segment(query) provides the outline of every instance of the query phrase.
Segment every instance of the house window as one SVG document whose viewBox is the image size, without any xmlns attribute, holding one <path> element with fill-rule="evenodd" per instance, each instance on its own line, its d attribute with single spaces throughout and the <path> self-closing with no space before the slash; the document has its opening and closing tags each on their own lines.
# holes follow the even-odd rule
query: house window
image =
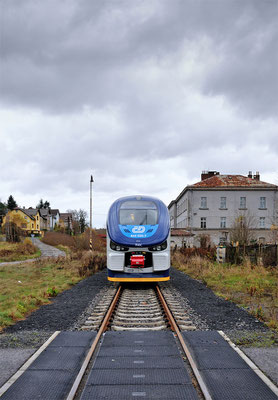
<svg viewBox="0 0 278 400">
<path fill-rule="evenodd" d="M 207 198 L 205 197 L 201 197 L 201 208 L 207 208 Z"/>
<path fill-rule="evenodd" d="M 37 221 L 39 219 L 38 215 L 37 217 Z"/>
<path fill-rule="evenodd" d="M 25 223 L 21 223 L 21 228 L 26 229 L 27 228 L 27 224 Z"/>
<path fill-rule="evenodd" d="M 32 230 L 34 228 L 34 224 L 32 222 Z"/>
<path fill-rule="evenodd" d="M 39 229 L 39 225 L 37 223 L 37 229 Z"/>
<path fill-rule="evenodd" d="M 220 200 L 220 209 L 226 209 L 226 197 L 221 197 Z"/>
<path fill-rule="evenodd" d="M 261 228 L 265 228 L 265 217 L 260 217 L 259 223 L 259 227 Z"/>
<path fill-rule="evenodd" d="M 246 207 L 246 197 L 240 197 L 240 207 L 241 209 L 245 209 Z"/>
<path fill-rule="evenodd" d="M 200 208 L 206 209 L 207 207 L 207 197 L 201 197 L 201 207 Z"/>
<path fill-rule="evenodd" d="M 226 228 L 226 217 L 221 217 L 220 222 L 220 227 L 222 228 Z"/>
<path fill-rule="evenodd" d="M 201 217 L 201 228 L 205 229 L 206 227 L 206 217 Z"/>
<path fill-rule="evenodd" d="M 262 209 L 265 209 L 266 207 L 266 197 L 260 197 L 260 207 L 258 208 Z"/>
</svg>

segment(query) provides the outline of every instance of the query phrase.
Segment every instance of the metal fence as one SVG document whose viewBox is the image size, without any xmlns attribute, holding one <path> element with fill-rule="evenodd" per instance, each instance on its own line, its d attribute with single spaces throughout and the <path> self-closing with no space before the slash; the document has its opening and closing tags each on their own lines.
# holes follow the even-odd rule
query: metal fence
<svg viewBox="0 0 278 400">
<path fill-rule="evenodd" d="M 260 264 L 266 266 L 278 266 L 278 244 L 254 244 L 256 245 L 251 245 L 227 246 L 226 248 L 225 261 L 230 263 L 237 264 L 242 263 L 245 258 L 248 257 L 252 263 L 256 264 Z"/>
</svg>

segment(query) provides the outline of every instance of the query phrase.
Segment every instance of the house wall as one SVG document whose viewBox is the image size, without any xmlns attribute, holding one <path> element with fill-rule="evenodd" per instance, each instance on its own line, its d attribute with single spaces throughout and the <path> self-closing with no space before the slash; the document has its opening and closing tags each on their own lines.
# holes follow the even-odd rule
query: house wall
<svg viewBox="0 0 278 400">
<path fill-rule="evenodd" d="M 265 218 L 265 227 L 263 228 L 269 229 L 273 223 L 277 222 L 277 217 L 275 207 L 276 191 L 262 190 L 197 190 L 193 192 L 193 202 L 192 206 L 193 210 L 193 216 L 192 227 L 201 228 L 201 217 L 206 217 L 207 229 L 220 229 L 221 217 L 226 217 L 226 228 L 231 228 L 236 218 L 241 215 L 246 216 L 249 220 L 252 228 L 260 229 L 260 217 Z M 201 206 L 201 197 L 207 197 L 207 208 L 202 210 Z M 244 209 L 240 208 L 240 197 L 246 197 L 246 208 Z M 266 201 L 266 208 L 264 209 L 260 208 L 260 197 L 265 197 Z M 221 209 L 221 197 L 226 197 L 226 208 Z"/>
<path fill-rule="evenodd" d="M 35 220 L 34 220 L 23 212 L 24 211 L 18 210 L 13 210 L 8 212 L 8 214 L 4 217 L 3 224 L 10 220 L 10 222 L 15 222 L 22 230 L 27 231 L 34 231 L 35 233 L 39 233 L 40 229 L 40 218 L 38 213 L 34 216 Z M 19 216 L 18 220 L 17 221 L 17 216 Z"/>
<path fill-rule="evenodd" d="M 58 227 L 59 223 L 59 213 L 55 214 L 57 215 L 51 215 L 50 218 L 50 228 L 52 231 L 55 227 L 55 223 Z"/>
<path fill-rule="evenodd" d="M 175 202 L 173 202 L 171 206 L 169 208 L 170 225 L 171 228 L 176 228 L 177 209 L 177 206 Z"/>
<path fill-rule="evenodd" d="M 193 247 L 194 245 L 194 241 L 193 236 L 175 236 L 171 235 L 171 247 L 173 247 L 177 246 L 178 248 L 187 247 Z"/>
<path fill-rule="evenodd" d="M 196 189 L 187 189 L 176 201 L 176 228 L 188 228 L 197 235 L 202 233 L 209 234 L 214 244 L 219 244 L 220 238 L 229 238 L 229 230 L 231 229 L 236 218 L 243 214 L 249 220 L 250 226 L 253 230 L 254 239 L 258 240 L 263 237 L 266 242 L 271 241 L 272 233 L 270 229 L 272 225 L 278 225 L 278 194 L 277 190 L 255 189 L 231 189 L 227 190 L 213 189 Z M 240 207 L 240 197 L 246 197 L 246 206 L 244 209 Z M 260 197 L 265 197 L 266 201 L 266 206 L 264 210 L 260 206 Z M 226 207 L 221 209 L 221 197 L 226 197 Z M 206 218 L 206 228 L 201 228 L 201 218 Z M 201 200 L 202 196 L 206 198 L 206 207 L 202 207 Z M 226 218 L 226 226 L 221 227 L 221 217 Z M 174 227 L 174 220 L 170 225 Z M 264 226 L 260 225 L 264 222 Z M 175 205 L 172 205 L 173 210 Z"/>
</svg>

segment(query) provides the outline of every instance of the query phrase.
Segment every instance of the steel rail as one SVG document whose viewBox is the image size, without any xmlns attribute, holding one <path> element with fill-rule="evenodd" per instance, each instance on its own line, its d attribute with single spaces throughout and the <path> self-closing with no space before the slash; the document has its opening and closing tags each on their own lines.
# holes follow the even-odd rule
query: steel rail
<svg viewBox="0 0 278 400">
<path fill-rule="evenodd" d="M 205 398 L 205 400 L 212 400 L 212 398 L 204 381 L 200 374 L 195 362 L 192 357 L 190 352 L 186 344 L 185 343 L 180 330 L 174 318 L 160 289 L 158 285 L 156 285 L 156 287 L 157 293 L 170 324 L 172 330 L 176 333 L 185 354 L 190 364 L 194 374 L 197 380 L 203 394 Z"/>
<path fill-rule="evenodd" d="M 73 400 L 75 396 L 89 363 L 94 353 L 98 343 L 102 335 L 105 331 L 110 320 L 111 316 L 118 301 L 122 288 L 120 285 L 107 312 L 104 319 L 94 340 L 84 361 L 79 372 L 67 397 L 66 400 Z"/>
</svg>

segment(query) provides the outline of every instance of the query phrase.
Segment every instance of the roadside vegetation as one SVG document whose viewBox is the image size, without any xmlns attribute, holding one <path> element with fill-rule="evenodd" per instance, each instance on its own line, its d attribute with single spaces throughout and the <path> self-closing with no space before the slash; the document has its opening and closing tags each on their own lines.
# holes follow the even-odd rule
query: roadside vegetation
<svg viewBox="0 0 278 400">
<path fill-rule="evenodd" d="M 46 232 L 43 238 L 42 237 L 42 242 L 59 248 L 65 250 L 75 253 L 81 251 L 81 252 L 89 250 L 89 244 L 90 232 L 88 228 L 84 233 L 79 234 L 75 235 L 69 235 L 65 233 L 59 232 Z M 92 238 L 93 250 L 100 252 L 105 252 L 106 250 L 105 246 L 107 245 L 105 243 L 93 230 L 92 234 Z"/>
<path fill-rule="evenodd" d="M 38 258 L 41 254 L 40 250 L 32 244 L 32 241 L 27 237 L 23 242 L 15 243 L 0 241 L 0 262 L 21 261 L 28 259 Z"/>
<path fill-rule="evenodd" d="M 66 258 L 62 257 L 51 260 L 40 260 L 30 263 L 25 263 L 18 265 L 12 265 L 0 266 L 0 331 L 19 320 L 23 319 L 32 311 L 44 304 L 50 303 L 51 299 L 86 277 L 104 268 L 106 264 L 106 257 L 101 253 L 95 251 L 93 252 L 84 252 L 80 259 L 80 254 L 72 253 Z"/>
<path fill-rule="evenodd" d="M 173 252 L 172 259 L 173 266 L 186 273 L 193 278 L 199 280 L 213 290 L 218 295 L 226 299 L 231 301 L 244 308 L 258 319 L 264 322 L 271 329 L 278 331 L 278 271 L 277 267 L 266 267 L 252 264 L 248 258 L 245 258 L 242 264 L 238 265 L 226 264 L 220 264 L 214 261 L 211 251 L 206 251 L 200 248 L 201 253 L 197 254 L 191 251 L 188 252 L 178 251 Z"/>
</svg>

